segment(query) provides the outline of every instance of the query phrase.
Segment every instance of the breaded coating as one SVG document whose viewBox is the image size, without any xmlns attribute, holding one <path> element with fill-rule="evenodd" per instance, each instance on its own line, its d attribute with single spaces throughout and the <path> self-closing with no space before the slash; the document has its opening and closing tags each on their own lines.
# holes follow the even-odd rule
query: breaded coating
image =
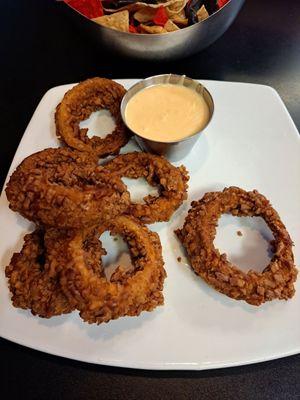
<svg viewBox="0 0 300 400">
<path fill-rule="evenodd" d="M 93 152 L 99 157 L 103 157 L 119 153 L 120 148 L 124 146 L 128 141 L 130 137 L 129 132 L 122 120 L 120 112 L 120 103 L 126 91 L 122 85 L 108 79 L 95 77 L 95 78 L 86 80 L 75 86 L 65 94 L 63 99 L 57 107 L 55 117 L 57 136 L 65 143 L 69 146 L 80 151 Z M 93 112 L 104 109 L 109 110 L 115 120 L 116 126 L 113 132 L 104 138 L 94 136 L 90 139 L 87 135 L 88 129 L 80 129 L 79 125 L 81 121 L 86 120 Z"/>
<path fill-rule="evenodd" d="M 37 223 L 50 227 L 69 228 L 79 228 L 106 221 L 125 211 L 128 207 L 130 198 L 125 186 L 120 179 L 97 165 L 96 157 L 88 153 L 84 153 L 65 148 L 49 148 L 27 157 L 17 168 L 10 178 L 6 188 L 6 194 L 12 210 L 18 212 L 26 218 Z"/>
<path fill-rule="evenodd" d="M 148 153 L 138 152 L 123 154 L 116 157 L 111 161 L 107 163 L 104 167 L 111 172 L 121 177 L 136 178 L 144 177 L 150 185 L 158 188 L 159 192 L 159 197 L 150 195 L 144 198 L 145 204 L 132 203 L 128 209 L 127 213 L 139 219 L 144 223 L 149 224 L 160 221 L 168 221 L 172 215 L 180 206 L 187 197 L 188 182 L 189 178 L 188 173 L 184 166 L 176 167 L 172 165 L 169 161 L 162 157 Z"/>
<path fill-rule="evenodd" d="M 126 315 L 137 316 L 143 311 L 150 311 L 159 305 L 163 305 L 163 285 L 166 273 L 163 267 L 162 251 L 159 236 L 151 231 L 137 220 L 132 217 L 123 215 L 114 219 L 107 228 L 103 226 L 96 229 L 94 234 L 98 237 L 102 232 L 108 229 L 113 234 L 120 234 L 128 244 L 134 268 L 133 270 L 126 270 L 120 266 L 115 270 L 109 282 L 105 277 L 98 277 L 92 270 L 87 268 L 82 246 L 86 239 L 84 233 L 80 232 L 69 242 L 67 249 L 73 262 L 68 264 L 62 272 L 61 285 L 70 303 L 80 311 L 80 315 L 86 322 L 100 324 Z"/>
<path fill-rule="evenodd" d="M 61 270 L 67 265 L 68 259 L 66 258 L 65 245 L 74 235 L 75 231 L 59 230 L 51 228 L 48 230 L 38 229 L 24 237 L 24 244 L 20 253 L 15 253 L 5 271 L 12 297 L 12 302 L 15 307 L 25 309 L 31 310 L 32 314 L 47 318 L 57 315 L 69 313 L 74 310 L 74 306 L 71 305 L 62 290 L 60 283 L 60 278 Z M 101 257 L 103 250 L 100 243 L 92 237 L 88 241 L 84 243 L 83 252 L 87 269 L 93 271 L 94 275 L 99 277 L 103 276 L 103 271 L 101 261 Z"/>
<path fill-rule="evenodd" d="M 269 201 L 256 190 L 248 192 L 236 187 L 229 187 L 220 192 L 207 192 L 200 201 L 193 202 L 185 221 L 183 228 L 176 231 L 188 254 L 193 271 L 201 277 L 210 285 L 220 292 L 237 300 L 244 300 L 248 303 L 257 306 L 265 302 L 275 299 L 290 299 L 295 293 L 294 285 L 297 275 L 292 249 L 292 241 L 278 214 L 272 207 Z M 221 254 L 213 245 L 219 217 L 224 213 L 229 213 L 235 216 L 259 216 L 263 218 L 274 235 L 273 248 L 275 253 L 268 265 L 261 274 L 250 269 L 246 274 L 228 261 L 226 254 Z"/>
</svg>

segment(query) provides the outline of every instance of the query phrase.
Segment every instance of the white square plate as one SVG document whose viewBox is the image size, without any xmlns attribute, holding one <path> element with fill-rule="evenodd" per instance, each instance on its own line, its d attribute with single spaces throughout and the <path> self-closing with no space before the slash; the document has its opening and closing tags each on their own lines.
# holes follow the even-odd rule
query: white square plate
<svg viewBox="0 0 300 400">
<path fill-rule="evenodd" d="M 297 292 L 294 298 L 288 301 L 275 301 L 256 307 L 229 298 L 213 290 L 194 274 L 188 266 L 182 249 L 173 232 L 175 228 L 181 227 L 191 201 L 202 197 L 205 192 L 222 189 L 226 186 L 234 185 L 250 190 L 255 188 L 268 197 L 280 215 L 295 243 L 294 252 L 297 265 L 300 259 L 300 137 L 281 99 L 273 89 L 261 85 L 203 81 L 215 99 L 215 115 L 205 134 L 203 134 L 191 152 L 182 162 L 190 172 L 189 198 L 168 223 L 153 224 L 149 227 L 158 232 L 162 242 L 165 265 L 168 275 L 164 287 L 165 305 L 150 313 L 145 312 L 139 317 L 126 317 L 98 326 L 92 326 L 82 321 L 76 312 L 47 320 L 32 316 L 30 312 L 16 309 L 11 304 L 4 270 L 13 252 L 21 250 L 24 234 L 33 228 L 26 220 L 9 210 L 6 195 L 2 192 L 0 203 L 1 236 L 0 245 L 1 268 L 0 283 L 0 335 L 12 341 L 41 351 L 87 362 L 124 367 L 152 369 L 205 369 L 234 366 L 277 358 L 297 353 L 300 349 L 300 325 L 299 320 L 300 300 L 299 279 L 296 285 Z M 228 252 L 232 260 L 243 268 L 256 267 L 263 268 L 268 262 L 266 238 L 270 237 L 269 231 L 263 223 L 244 218 L 221 217 L 216 243 L 221 250 Z M 64 94 L 73 85 L 65 85 L 48 90 L 39 104 L 26 130 L 10 168 L 9 175 L 26 156 L 48 147 L 58 147 L 54 123 L 54 110 Z M 137 148 L 132 140 L 121 152 L 128 152 Z M 137 81 L 131 80 L 119 80 L 128 88 Z M 242 230 L 243 236 L 237 236 L 237 230 Z M 182 262 L 176 261 L 179 256 L 183 258 Z M 116 251 L 110 247 L 109 252 Z"/>
</svg>

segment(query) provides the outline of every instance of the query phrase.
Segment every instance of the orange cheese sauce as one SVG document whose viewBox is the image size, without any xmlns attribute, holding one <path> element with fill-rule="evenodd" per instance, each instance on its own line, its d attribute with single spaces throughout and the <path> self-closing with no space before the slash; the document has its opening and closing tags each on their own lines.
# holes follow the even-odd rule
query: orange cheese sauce
<svg viewBox="0 0 300 400">
<path fill-rule="evenodd" d="M 134 132 L 145 138 L 162 142 L 170 142 L 182 139 L 202 130 L 208 122 L 210 115 L 208 106 L 202 95 L 191 89 L 181 85 L 171 84 L 160 84 L 142 90 L 133 96 L 129 101 L 125 110 L 125 117 L 128 127 Z"/>
</svg>

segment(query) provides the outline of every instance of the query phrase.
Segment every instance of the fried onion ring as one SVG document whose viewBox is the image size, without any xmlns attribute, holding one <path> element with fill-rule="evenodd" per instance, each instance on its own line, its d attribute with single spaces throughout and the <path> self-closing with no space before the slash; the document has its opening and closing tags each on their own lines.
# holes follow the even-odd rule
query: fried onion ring
<svg viewBox="0 0 300 400">
<path fill-rule="evenodd" d="M 75 86 L 65 94 L 63 99 L 56 109 L 55 118 L 57 132 L 57 136 L 70 147 L 82 151 L 93 152 L 99 157 L 104 157 L 108 155 L 118 154 L 119 150 L 128 142 L 130 136 L 128 131 L 122 120 L 120 112 L 120 103 L 126 91 L 122 85 L 108 79 L 95 77 L 95 78 L 86 80 Z M 109 110 L 115 121 L 116 127 L 112 133 L 103 138 L 94 136 L 90 139 L 87 135 L 88 129 L 80 129 L 79 123 L 87 118 L 94 112 L 102 109 Z"/>
<path fill-rule="evenodd" d="M 111 161 L 107 163 L 104 167 L 111 172 L 121 177 L 134 178 L 144 177 L 151 186 L 158 187 L 160 193 L 159 197 L 150 195 L 143 198 L 146 204 L 132 203 L 128 210 L 129 214 L 139 219 L 144 223 L 149 224 L 160 221 L 168 221 L 172 215 L 187 197 L 187 188 L 188 174 L 184 166 L 176 167 L 171 164 L 165 158 L 152 154 L 140 152 L 132 152 L 134 153 L 123 154 L 116 157 Z"/>
<path fill-rule="evenodd" d="M 220 192 L 208 192 L 199 202 L 192 202 L 192 207 L 189 211 L 182 229 L 176 231 L 187 252 L 194 272 L 201 277 L 210 285 L 220 292 L 237 300 L 244 300 L 248 303 L 257 306 L 265 302 L 275 299 L 289 299 L 295 294 L 294 284 L 297 276 L 292 249 L 292 241 L 278 214 L 272 207 L 267 199 L 255 190 L 248 192 L 236 187 L 229 187 Z M 222 254 L 214 247 L 213 243 L 219 218 L 224 213 L 229 213 L 235 216 L 261 216 L 270 228 L 275 238 L 273 242 L 274 254 L 268 266 L 260 273 L 251 270 L 245 273 L 240 270 L 227 260 L 226 254 Z"/>
<path fill-rule="evenodd" d="M 105 277 L 98 277 L 92 270 L 87 268 L 82 245 L 87 241 L 83 232 L 78 232 L 65 248 L 69 259 L 73 258 L 73 263 L 69 263 L 62 272 L 61 285 L 70 303 L 79 310 L 80 314 L 84 321 L 100 324 L 123 316 L 137 316 L 143 311 L 151 311 L 156 307 L 163 304 L 164 299 L 162 294 L 163 284 L 166 274 L 163 267 L 162 250 L 158 235 L 152 232 L 137 220 L 131 217 L 123 215 L 113 220 L 109 227 L 102 227 L 94 231 L 97 238 L 107 229 L 113 234 L 121 234 L 128 245 L 134 266 L 133 270 L 124 270 L 121 265 L 115 270 L 109 282 Z"/>
<path fill-rule="evenodd" d="M 12 175 L 6 189 L 6 194 L 12 210 L 37 223 L 60 228 L 77 228 L 102 222 L 112 218 L 124 211 L 128 207 L 130 200 L 126 187 L 119 178 L 110 174 L 101 167 L 96 167 L 96 159 L 88 153 L 82 153 L 66 148 L 49 148 L 28 157 L 20 164 Z"/>
<path fill-rule="evenodd" d="M 63 251 L 66 239 L 74 232 L 60 231 L 52 228 L 46 231 L 38 229 L 24 237 L 24 244 L 20 253 L 15 253 L 5 271 L 7 277 L 9 281 L 9 287 L 12 294 L 12 302 L 15 307 L 25 309 L 30 309 L 33 315 L 39 315 L 40 317 L 49 318 L 53 316 L 72 312 L 74 308 L 69 302 L 62 290 L 59 282 L 61 269 L 64 268 L 66 262 L 65 255 Z M 103 271 L 100 257 L 103 253 L 100 243 L 90 237 L 83 249 L 87 270 L 91 270 L 95 276 L 99 277 L 103 276 Z"/>
</svg>

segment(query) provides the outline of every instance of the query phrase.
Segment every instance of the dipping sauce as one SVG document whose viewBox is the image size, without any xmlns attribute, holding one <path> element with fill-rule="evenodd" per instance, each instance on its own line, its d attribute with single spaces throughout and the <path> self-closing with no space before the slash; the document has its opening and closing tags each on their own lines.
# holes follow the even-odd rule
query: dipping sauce
<svg viewBox="0 0 300 400">
<path fill-rule="evenodd" d="M 142 90 L 134 95 L 129 101 L 125 110 L 125 117 L 128 127 L 134 132 L 145 138 L 162 142 L 170 142 L 182 139 L 202 130 L 206 125 L 210 118 L 209 108 L 202 95 L 191 89 L 181 85 L 171 84 L 160 84 Z"/>
</svg>

